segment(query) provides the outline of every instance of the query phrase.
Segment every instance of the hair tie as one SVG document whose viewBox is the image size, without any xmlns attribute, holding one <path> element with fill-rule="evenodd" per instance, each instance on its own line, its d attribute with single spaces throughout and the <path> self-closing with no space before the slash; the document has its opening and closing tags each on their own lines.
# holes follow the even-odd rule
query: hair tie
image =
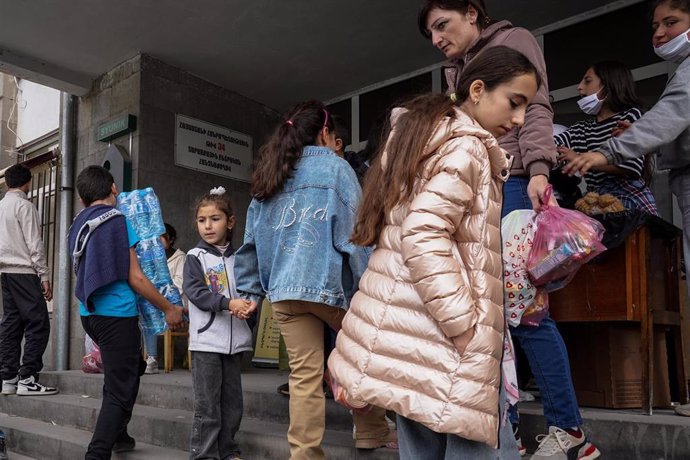
<svg viewBox="0 0 690 460">
<path fill-rule="evenodd" d="M 226 190 L 224 187 L 220 186 L 217 187 L 213 188 L 212 188 L 209 193 L 211 195 L 221 195 L 225 194 Z"/>
<path fill-rule="evenodd" d="M 457 94 L 454 92 L 449 95 L 451 96 L 449 96 L 452 102 L 455 103 L 457 102 Z"/>
<path fill-rule="evenodd" d="M 294 124 L 292 120 L 290 119 L 289 118 L 286 122 L 288 125 L 289 123 L 289 125 L 294 127 Z"/>
</svg>

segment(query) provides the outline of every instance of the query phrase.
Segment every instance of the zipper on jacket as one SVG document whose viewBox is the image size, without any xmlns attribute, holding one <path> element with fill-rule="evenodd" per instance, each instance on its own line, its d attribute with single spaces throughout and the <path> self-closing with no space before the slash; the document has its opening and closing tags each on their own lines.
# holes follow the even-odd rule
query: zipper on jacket
<svg viewBox="0 0 690 460">
<path fill-rule="evenodd" d="M 230 322 L 230 345 L 229 349 L 231 356 L 233 353 L 233 315 L 229 306 Z M 228 282 L 228 293 L 230 297 L 230 301 L 232 301 L 232 293 L 230 290 L 230 280 L 229 275 L 227 270 L 226 259 L 225 255 L 222 255 L 223 264 L 227 282 Z"/>
</svg>

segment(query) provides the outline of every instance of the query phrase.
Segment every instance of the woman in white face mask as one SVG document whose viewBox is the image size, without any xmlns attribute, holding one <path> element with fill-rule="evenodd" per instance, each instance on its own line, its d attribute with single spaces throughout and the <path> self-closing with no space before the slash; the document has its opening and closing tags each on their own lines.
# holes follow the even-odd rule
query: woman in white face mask
<svg viewBox="0 0 690 460">
<path fill-rule="evenodd" d="M 587 70 L 578 86 L 578 91 L 582 97 L 577 103 L 584 113 L 593 117 L 575 124 L 562 133 L 554 136 L 560 162 L 568 162 L 578 157 L 579 153 L 595 150 L 616 133 L 616 129 L 620 122 L 631 123 L 642 117 L 641 103 L 636 94 L 632 73 L 624 64 L 613 61 L 603 61 L 595 64 Z M 600 194 L 610 194 L 618 198 L 626 209 L 640 210 L 654 215 L 658 214 L 654 198 L 647 185 L 651 177 L 651 162 L 642 157 L 624 161 L 617 166 L 607 165 L 594 167 L 585 176 L 588 191 Z"/>
<path fill-rule="evenodd" d="M 678 64 L 678 68 L 669 80 L 665 89 L 658 102 L 625 132 L 603 144 L 594 151 L 585 153 L 575 158 L 564 168 L 570 174 L 577 172 L 585 173 L 594 167 L 610 164 L 615 164 L 659 150 L 658 169 L 670 169 L 669 179 L 672 192 L 676 195 L 683 219 L 684 253 L 686 264 L 690 263 L 690 0 L 656 0 L 654 6 L 652 43 L 656 54 L 663 59 Z M 676 406 L 676 411 L 679 415 L 690 416 L 690 404 Z M 690 275 L 686 279 L 690 290 Z"/>
</svg>

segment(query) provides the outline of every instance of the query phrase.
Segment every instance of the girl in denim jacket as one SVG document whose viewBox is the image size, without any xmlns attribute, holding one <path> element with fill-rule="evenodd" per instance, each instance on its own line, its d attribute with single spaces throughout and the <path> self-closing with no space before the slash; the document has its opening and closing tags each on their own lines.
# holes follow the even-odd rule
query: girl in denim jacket
<svg viewBox="0 0 690 460">
<path fill-rule="evenodd" d="M 272 302 L 274 318 L 278 322 L 287 347 L 291 371 L 289 379 L 290 405 L 290 422 L 288 437 L 292 458 L 325 459 L 321 444 L 325 428 L 325 400 L 322 386 L 324 353 L 324 322 L 336 331 L 340 330 L 342 320 L 368 261 L 371 249 L 354 245 L 350 239 L 361 190 L 355 173 L 345 160 L 336 155 L 333 120 L 323 104 L 317 101 L 308 101 L 295 106 L 260 151 L 252 183 L 253 199 L 248 209 L 243 246 L 237 252 L 235 270 L 237 290 L 244 298 L 257 303 L 265 295 Z M 365 415 L 355 414 L 357 448 L 378 448 L 395 441 L 395 432 L 390 432 L 382 409 L 376 409 Z"/>
</svg>

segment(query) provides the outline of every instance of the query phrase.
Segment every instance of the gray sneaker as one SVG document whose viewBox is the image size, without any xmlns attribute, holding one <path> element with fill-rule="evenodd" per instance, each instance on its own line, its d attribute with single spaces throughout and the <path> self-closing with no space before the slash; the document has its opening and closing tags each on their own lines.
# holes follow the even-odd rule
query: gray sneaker
<svg viewBox="0 0 690 460">
<path fill-rule="evenodd" d="M 19 379 L 18 375 L 14 378 L 9 380 L 3 380 L 2 383 L 2 395 L 9 395 L 16 394 L 17 392 L 17 387 Z"/>
<path fill-rule="evenodd" d="M 36 396 L 53 395 L 58 393 L 58 390 L 55 388 L 46 386 L 41 384 L 36 381 L 34 375 L 29 377 L 21 380 L 19 380 L 17 388 L 17 395 L 22 396 Z"/>
<path fill-rule="evenodd" d="M 690 417 L 690 404 L 686 404 L 682 405 L 675 406 L 675 410 L 676 414 L 683 416 Z"/>
<path fill-rule="evenodd" d="M 583 435 L 579 438 L 571 435 L 566 431 L 554 426 L 550 426 L 548 435 L 539 435 L 536 439 L 540 443 L 538 448 L 532 457 L 532 460 L 593 460 L 600 457 L 600 451 Z"/>
</svg>

